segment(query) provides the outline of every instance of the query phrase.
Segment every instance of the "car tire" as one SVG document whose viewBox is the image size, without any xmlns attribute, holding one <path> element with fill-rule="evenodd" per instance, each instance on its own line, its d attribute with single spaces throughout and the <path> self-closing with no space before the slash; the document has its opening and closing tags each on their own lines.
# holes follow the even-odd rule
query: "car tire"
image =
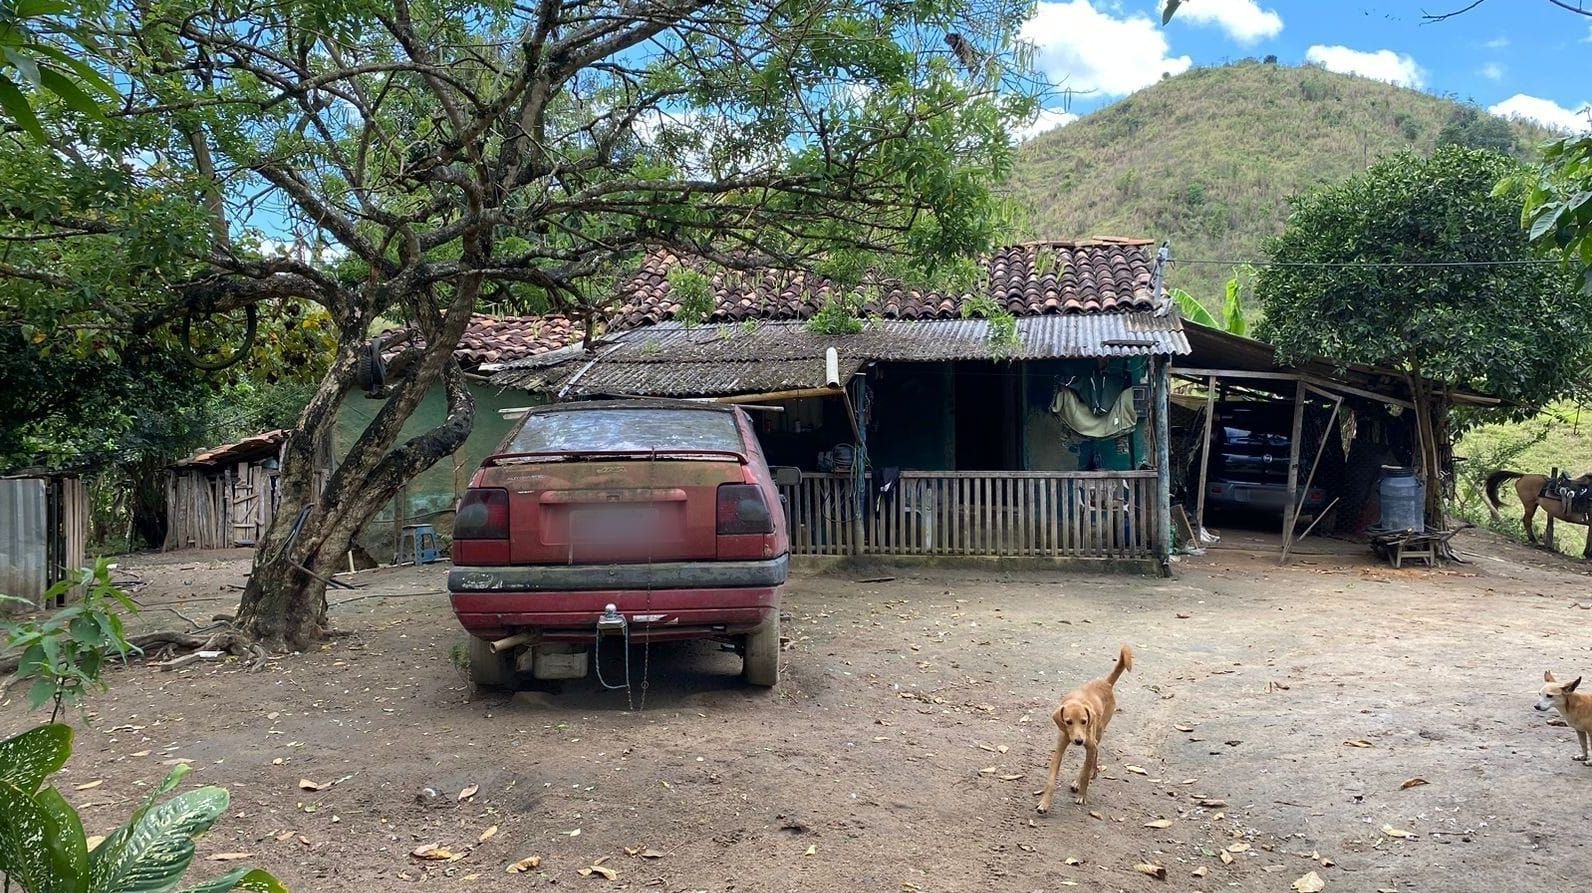
<svg viewBox="0 0 1592 893">
<path fill-rule="evenodd" d="M 775 613 L 759 628 L 745 637 L 742 678 L 748 684 L 761 687 L 772 687 L 777 683 L 780 648 L 780 617 Z"/>
<path fill-rule="evenodd" d="M 513 652 L 496 653 L 492 650 L 490 642 L 469 635 L 466 647 L 469 678 L 476 687 L 511 690 L 516 688 L 517 677 Z"/>
</svg>

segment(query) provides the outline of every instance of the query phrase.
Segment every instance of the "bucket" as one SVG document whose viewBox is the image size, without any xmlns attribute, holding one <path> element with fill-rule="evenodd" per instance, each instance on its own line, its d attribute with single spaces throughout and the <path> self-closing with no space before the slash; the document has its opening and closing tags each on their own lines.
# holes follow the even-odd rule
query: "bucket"
<svg viewBox="0 0 1592 893">
<path fill-rule="evenodd" d="M 1379 484 L 1379 491 L 1381 514 L 1377 527 L 1389 531 L 1409 530 L 1418 533 L 1424 532 L 1424 485 L 1416 476 L 1415 469 L 1383 465 L 1383 475 Z"/>
</svg>

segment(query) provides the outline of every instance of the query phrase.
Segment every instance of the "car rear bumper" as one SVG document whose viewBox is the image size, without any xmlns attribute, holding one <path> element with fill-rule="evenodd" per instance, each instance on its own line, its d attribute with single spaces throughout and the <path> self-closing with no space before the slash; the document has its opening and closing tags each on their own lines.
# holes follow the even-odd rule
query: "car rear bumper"
<svg viewBox="0 0 1592 893">
<path fill-rule="evenodd" d="M 1288 501 L 1287 487 L 1282 485 L 1222 481 L 1207 484 L 1207 505 L 1224 508 L 1282 512 Z M 1306 498 L 1303 508 L 1307 512 L 1321 508 L 1325 501 L 1324 497 Z"/>
<path fill-rule="evenodd" d="M 499 638 L 518 631 L 534 630 L 543 641 L 589 641 L 596 632 L 596 622 L 610 603 L 627 618 L 631 639 L 654 641 L 743 635 L 763 625 L 778 609 L 780 590 L 788 574 L 788 557 L 761 562 L 663 563 L 651 565 L 455 568 L 449 574 L 450 597 L 455 614 L 468 632 L 482 639 Z"/>
<path fill-rule="evenodd" d="M 456 567 L 450 570 L 447 583 L 449 591 L 455 594 L 509 592 L 527 593 L 558 592 L 586 592 L 622 590 L 764 588 L 782 585 L 788 579 L 789 557 L 784 555 L 774 559 L 755 561 L 709 561 L 608 564 L 505 566 L 491 567 Z"/>
</svg>

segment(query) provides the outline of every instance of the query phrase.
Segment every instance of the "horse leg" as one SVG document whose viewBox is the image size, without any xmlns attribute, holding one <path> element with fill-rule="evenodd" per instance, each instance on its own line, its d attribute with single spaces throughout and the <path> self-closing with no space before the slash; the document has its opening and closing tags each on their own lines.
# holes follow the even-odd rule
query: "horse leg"
<svg viewBox="0 0 1592 893">
<path fill-rule="evenodd" d="M 1544 544 L 1545 548 L 1549 551 L 1556 551 L 1555 522 L 1555 516 L 1552 510 L 1544 506 L 1545 521 Z"/>
<path fill-rule="evenodd" d="M 1525 528 L 1529 543 L 1533 545 L 1537 545 L 1537 540 L 1534 528 L 1534 517 L 1536 510 L 1536 503 L 1533 501 L 1523 501 L 1523 508 L 1524 510 L 1522 522 Z"/>
</svg>

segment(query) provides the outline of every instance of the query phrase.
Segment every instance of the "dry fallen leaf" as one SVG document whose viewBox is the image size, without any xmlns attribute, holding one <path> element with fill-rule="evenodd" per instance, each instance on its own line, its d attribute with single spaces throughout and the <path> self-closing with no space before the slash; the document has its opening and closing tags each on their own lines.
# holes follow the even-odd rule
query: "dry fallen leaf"
<svg viewBox="0 0 1592 893">
<path fill-rule="evenodd" d="M 629 856 L 634 856 L 639 855 L 642 850 L 642 847 L 625 847 L 624 850 L 625 854 Z"/>
<path fill-rule="evenodd" d="M 582 868 L 577 871 L 583 877 L 590 877 L 594 875 L 598 875 L 609 881 L 613 881 L 617 879 L 617 872 L 612 869 L 605 866 L 595 864 L 588 868 Z"/>
<path fill-rule="evenodd" d="M 498 831 L 498 825 L 493 825 L 483 831 L 478 840 L 479 843 L 484 843 L 496 835 Z"/>
<path fill-rule="evenodd" d="M 1227 801 L 1221 799 L 1200 797 L 1195 799 L 1196 804 L 1203 807 L 1212 808 L 1222 808 L 1228 806 Z"/>
<path fill-rule="evenodd" d="M 1147 823 L 1143 826 L 1147 828 L 1163 829 L 1171 827 L 1171 821 L 1164 819 L 1159 819 Z"/>
<path fill-rule="evenodd" d="M 1226 851 L 1233 853 L 1241 853 L 1250 850 L 1250 844 L 1243 842 L 1237 842 L 1226 847 Z"/>
<path fill-rule="evenodd" d="M 463 801 L 472 797 L 478 792 L 479 786 L 475 784 L 471 784 L 460 791 L 456 799 L 459 801 Z"/>
<path fill-rule="evenodd" d="M 1370 748 L 1374 746 L 1373 743 L 1365 739 L 1352 739 L 1343 742 L 1345 746 L 1360 748 Z"/>
<path fill-rule="evenodd" d="M 665 857 L 665 853 L 650 848 L 642 851 L 639 855 L 644 859 L 657 859 Z"/>
<path fill-rule="evenodd" d="M 1416 835 L 1409 831 L 1397 828 L 1387 824 L 1385 824 L 1381 827 L 1381 831 L 1388 836 L 1396 838 L 1411 838 Z"/>
<path fill-rule="evenodd" d="M 301 778 L 298 783 L 298 787 L 302 790 L 314 792 L 321 791 L 327 789 L 330 785 L 321 784 L 305 778 Z"/>
<path fill-rule="evenodd" d="M 91 852 L 96 849 L 99 845 L 103 843 L 106 838 L 104 835 L 94 835 L 86 838 L 86 849 Z"/>
<path fill-rule="evenodd" d="M 1232 856 L 1227 851 L 1223 850 L 1219 854 L 1220 861 L 1224 864 L 1231 864 L 1234 860 Z"/>
<path fill-rule="evenodd" d="M 223 862 L 238 861 L 252 857 L 253 853 L 243 852 L 228 852 L 214 854 L 208 857 L 209 861 Z"/>
<path fill-rule="evenodd" d="M 415 858 L 427 861 L 456 861 L 458 857 L 453 852 L 438 844 L 427 844 L 416 848 L 410 853 Z"/>
<path fill-rule="evenodd" d="M 1312 871 L 1292 882 L 1291 888 L 1298 893 L 1319 893 L 1326 888 L 1326 883 L 1316 872 Z"/>
<path fill-rule="evenodd" d="M 1083 860 L 1075 857 L 1068 857 L 1064 860 L 1064 864 L 1071 866 L 1083 865 Z"/>
<path fill-rule="evenodd" d="M 990 752 L 997 752 L 997 750 L 994 746 L 986 744 L 978 744 L 977 747 L 982 750 Z"/>
<path fill-rule="evenodd" d="M 1147 775 L 1147 771 L 1141 767 L 1130 765 L 1125 765 L 1124 768 L 1126 771 L 1141 775 Z"/>
<path fill-rule="evenodd" d="M 1162 865 L 1147 863 L 1140 863 L 1133 866 L 1134 870 L 1142 874 L 1158 879 L 1164 880 L 1166 877 L 1166 870 Z"/>
<path fill-rule="evenodd" d="M 291 839 L 295 836 L 295 832 L 288 830 L 280 833 L 275 836 L 275 840 L 280 843 Z"/>
<path fill-rule="evenodd" d="M 1204 866 L 1199 866 L 1192 871 L 1192 876 L 1198 878 L 1204 878 L 1208 873 L 1208 869 Z"/>
<path fill-rule="evenodd" d="M 1401 784 L 1400 789 L 1405 790 L 1415 787 L 1430 784 L 1426 779 L 1420 777 L 1416 777 L 1408 780 Z"/>
<path fill-rule="evenodd" d="M 817 850 L 815 845 L 810 845 L 803 853 L 804 856 L 812 856 L 816 855 Z"/>
<path fill-rule="evenodd" d="M 1021 779 L 1024 776 L 1018 774 L 999 775 L 1000 780 L 1012 781 Z"/>
<path fill-rule="evenodd" d="M 1187 724 L 1177 724 L 1173 727 L 1178 731 L 1186 733 L 1194 731 L 1194 726 Z"/>
<path fill-rule="evenodd" d="M 103 779 L 76 785 L 73 788 L 78 791 L 84 791 L 96 788 L 103 784 Z"/>
<path fill-rule="evenodd" d="M 990 775 L 994 774 L 999 770 L 994 766 L 990 766 L 979 770 L 979 775 Z"/>
<path fill-rule="evenodd" d="M 540 867 L 542 861 L 541 857 L 537 855 L 533 855 L 525 858 L 508 866 L 505 873 L 522 873 L 529 870 L 534 870 Z"/>
<path fill-rule="evenodd" d="M 1103 820 L 1104 816 L 1099 812 L 1094 810 L 1090 810 L 1089 815 L 1093 818 Z"/>
</svg>

